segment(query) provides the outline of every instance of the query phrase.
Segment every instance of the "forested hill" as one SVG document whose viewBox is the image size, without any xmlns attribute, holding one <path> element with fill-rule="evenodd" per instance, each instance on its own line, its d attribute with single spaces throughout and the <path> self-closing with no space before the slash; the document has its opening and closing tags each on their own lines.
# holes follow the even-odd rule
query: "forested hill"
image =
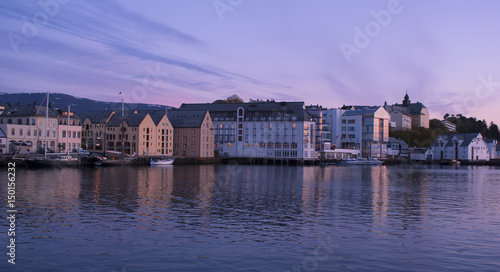
<svg viewBox="0 0 500 272">
<path fill-rule="evenodd" d="M 457 115 L 453 116 L 445 115 L 446 120 L 455 124 L 456 124 L 456 129 L 457 133 L 473 133 L 480 132 L 484 138 L 495 139 L 500 142 L 500 134 L 498 126 L 492 122 L 488 125 L 485 120 L 478 120 L 474 117 L 470 117 L 468 118 L 460 114 Z"/>
<path fill-rule="evenodd" d="M 75 97 L 74 96 L 60 93 L 50 93 L 50 101 L 53 105 L 54 108 L 67 109 L 69 104 L 71 107 L 71 111 L 79 114 L 88 111 L 121 110 L 121 103 L 111 102 L 97 101 L 85 98 Z M 17 104 L 24 105 L 32 104 L 36 102 L 39 105 L 45 105 L 46 101 L 45 99 L 46 93 L 0 93 L 0 103 L 8 103 L 12 106 Z M 149 110 L 165 110 L 165 105 L 156 105 L 136 103 L 125 103 L 126 109 Z M 169 107 L 170 110 L 173 107 Z"/>
</svg>

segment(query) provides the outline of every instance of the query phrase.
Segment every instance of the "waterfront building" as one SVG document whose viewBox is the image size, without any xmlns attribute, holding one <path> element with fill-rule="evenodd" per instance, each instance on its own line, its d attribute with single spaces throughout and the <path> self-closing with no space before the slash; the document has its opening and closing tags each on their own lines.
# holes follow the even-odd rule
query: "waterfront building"
<svg viewBox="0 0 500 272">
<path fill-rule="evenodd" d="M 22 145 L 23 143 L 28 147 L 19 150 L 34 151 L 46 147 L 51 151 L 55 152 L 58 145 L 58 131 L 59 113 L 50 106 L 48 107 L 48 111 L 46 106 L 40 106 L 35 103 L 32 105 L 15 105 L 5 110 L 0 116 L 0 127 L 6 135 L 7 139 L 9 145 L 18 143 Z M 47 113 L 49 118 L 46 118 Z"/>
<path fill-rule="evenodd" d="M 77 150 L 81 148 L 81 135 L 82 127 L 80 118 L 73 112 L 69 111 L 69 124 L 68 121 L 68 110 L 57 110 L 58 114 L 58 141 L 57 148 L 56 152 L 72 152 L 73 150 Z"/>
<path fill-rule="evenodd" d="M 387 155 L 392 157 L 393 158 L 397 156 L 408 157 L 408 152 L 409 148 L 407 143 L 402 140 L 394 138 L 395 137 L 389 137 L 389 139 L 387 143 Z"/>
<path fill-rule="evenodd" d="M 439 136 L 435 143 L 430 146 L 433 153 L 433 160 L 449 160 L 472 161 L 490 161 L 490 153 L 487 145 L 480 133 L 470 133 L 466 134 L 444 134 Z"/>
<path fill-rule="evenodd" d="M 115 111 L 89 111 L 81 114 L 82 121 L 82 134 L 81 147 L 86 150 L 90 152 L 104 152 L 106 144 L 105 141 L 106 129 L 106 125 L 110 118 L 115 115 Z"/>
<path fill-rule="evenodd" d="M 174 129 L 173 153 L 175 157 L 196 158 L 207 158 L 214 157 L 214 125 L 209 111 L 205 109 L 206 110 L 194 110 L 172 111 L 168 111 L 168 117 Z"/>
<path fill-rule="evenodd" d="M 431 161 L 433 157 L 433 153 L 431 149 L 429 148 L 413 148 L 410 153 L 410 159 L 416 161 Z"/>
<path fill-rule="evenodd" d="M 86 149 L 90 152 L 101 152 L 110 151 L 123 152 L 129 155 L 163 155 L 172 156 L 173 152 L 172 137 L 173 133 L 173 129 L 167 117 L 165 111 L 146 111 L 133 110 L 129 111 L 125 111 L 122 118 L 121 111 L 107 111 L 87 112 L 81 115 L 85 118 L 83 122 L 82 143 L 82 148 Z"/>
<path fill-rule="evenodd" d="M 306 110 L 311 118 L 315 123 L 315 151 L 326 150 L 330 150 L 332 149 L 330 136 L 332 135 L 326 128 L 323 134 L 323 122 L 325 121 L 323 117 L 323 113 L 326 109 L 319 105 L 311 106 L 306 106 Z"/>
<path fill-rule="evenodd" d="M 449 132 L 455 132 L 456 130 L 456 124 L 453 123 L 449 121 L 445 120 L 441 120 L 440 122 L 447 128 Z"/>
<path fill-rule="evenodd" d="M 389 126 L 390 114 L 381 106 L 375 106 L 371 107 L 367 106 L 345 106 L 341 108 L 347 110 L 342 114 L 341 121 L 340 141 L 343 149 L 354 149 L 361 150 L 361 156 L 364 158 L 378 158 L 385 159 L 387 156 L 387 143 L 389 139 Z"/>
<path fill-rule="evenodd" d="M 215 157 L 235 157 L 258 158 L 304 160 L 315 160 L 319 155 L 315 152 L 316 142 L 316 123 L 307 112 L 303 102 L 252 101 L 248 103 L 206 104 L 182 104 L 178 111 L 201 110 L 208 110 L 213 120 L 215 148 Z"/>
<path fill-rule="evenodd" d="M 497 157 L 496 154 L 497 146 L 498 144 L 496 139 L 484 139 L 485 142 L 487 146 L 490 157 L 490 159 L 493 159 L 500 158 L 500 157 Z"/>
<path fill-rule="evenodd" d="M 409 97 L 407 92 L 401 105 L 397 103 L 392 105 L 388 105 L 385 103 L 384 107 L 391 115 L 391 119 L 394 114 L 395 121 L 397 126 L 398 122 L 401 121 L 401 129 L 408 129 L 407 118 L 400 114 L 404 114 L 411 117 L 411 126 L 416 127 L 420 127 L 429 128 L 429 113 L 427 108 L 423 104 L 419 102 L 415 103 L 411 103 Z"/>
<path fill-rule="evenodd" d="M 0 154 L 3 154 L 8 153 L 7 140 L 7 139 L 6 135 L 2 129 L 0 127 Z"/>
<path fill-rule="evenodd" d="M 168 156 L 173 156 L 173 141 L 174 137 L 173 133 L 173 127 L 168 118 L 166 112 L 162 111 L 154 111 L 149 113 L 151 117 L 156 126 L 156 154 L 160 154 Z"/>
<path fill-rule="evenodd" d="M 495 158 L 499 158 L 500 160 L 500 145 L 497 145 L 496 147 L 496 151 Z"/>
</svg>

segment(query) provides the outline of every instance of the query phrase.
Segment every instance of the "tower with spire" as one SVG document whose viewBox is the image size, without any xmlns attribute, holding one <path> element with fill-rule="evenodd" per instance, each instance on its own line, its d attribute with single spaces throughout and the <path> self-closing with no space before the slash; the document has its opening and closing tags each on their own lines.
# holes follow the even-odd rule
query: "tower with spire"
<svg viewBox="0 0 500 272">
<path fill-rule="evenodd" d="M 407 91 L 406 92 L 406 96 L 405 94 L 404 99 L 402 103 L 404 107 L 406 107 L 410 105 L 411 104 L 411 100 L 410 102 L 409 97 Z"/>
</svg>

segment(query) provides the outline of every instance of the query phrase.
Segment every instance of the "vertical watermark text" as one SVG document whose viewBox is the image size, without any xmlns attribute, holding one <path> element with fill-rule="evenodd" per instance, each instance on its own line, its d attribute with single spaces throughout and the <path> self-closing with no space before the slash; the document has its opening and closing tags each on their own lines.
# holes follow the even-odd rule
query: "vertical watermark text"
<svg viewBox="0 0 500 272">
<path fill-rule="evenodd" d="M 8 165 L 8 169 L 7 176 L 8 180 L 7 189 L 8 190 L 7 197 L 7 212 L 8 216 L 7 219 L 9 228 L 7 233 L 8 237 L 7 254 L 9 257 L 8 262 L 15 265 L 16 253 L 16 219 L 16 215 L 17 211 L 16 206 L 16 173 L 15 162 L 9 162 Z"/>
</svg>

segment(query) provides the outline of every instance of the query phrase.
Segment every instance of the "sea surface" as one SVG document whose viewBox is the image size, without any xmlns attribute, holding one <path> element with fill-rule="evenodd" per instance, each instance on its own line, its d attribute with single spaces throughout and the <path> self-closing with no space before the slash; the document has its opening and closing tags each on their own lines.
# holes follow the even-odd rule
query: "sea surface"
<svg viewBox="0 0 500 272">
<path fill-rule="evenodd" d="M 8 264 L 7 169 L 0 169 L 1 197 L 4 209 L 0 225 L 0 271 L 103 271 L 107 272 L 152 271 L 500 271 L 500 168 L 458 166 L 326 166 L 299 166 L 202 165 L 194 166 L 124 167 L 72 169 L 48 169 L 32 170 L 16 167 L 16 265 Z"/>
</svg>

